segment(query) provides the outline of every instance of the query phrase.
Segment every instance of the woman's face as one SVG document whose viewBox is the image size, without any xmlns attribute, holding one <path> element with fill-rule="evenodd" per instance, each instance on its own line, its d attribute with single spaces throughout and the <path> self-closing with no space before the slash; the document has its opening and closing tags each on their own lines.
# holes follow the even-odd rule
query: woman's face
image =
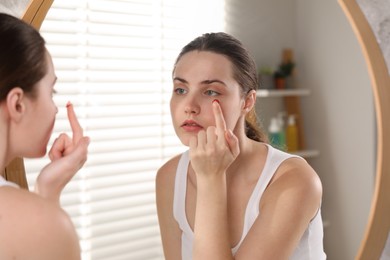
<svg viewBox="0 0 390 260">
<path fill-rule="evenodd" d="M 190 137 L 195 135 L 201 130 L 205 130 L 210 126 L 215 126 L 215 121 L 212 108 L 212 101 L 215 99 L 219 100 L 228 129 L 234 130 L 240 116 L 243 116 L 244 99 L 242 97 L 239 84 L 234 80 L 232 64 L 225 56 L 211 52 L 205 51 L 192 51 L 183 55 L 176 65 L 173 75 L 173 91 L 170 104 L 171 114 L 174 127 L 176 133 L 183 144 L 188 146 Z"/>
<path fill-rule="evenodd" d="M 43 78 L 36 84 L 35 89 L 37 94 L 35 98 L 27 98 L 27 103 L 26 118 L 23 123 L 22 127 L 26 128 L 25 134 L 21 137 L 27 150 L 25 152 L 24 157 L 29 157 L 31 158 L 44 156 L 46 153 L 47 145 L 53 129 L 56 115 L 58 110 L 53 100 L 54 86 L 56 78 L 51 56 L 46 52 L 47 66 L 47 72 Z"/>
</svg>

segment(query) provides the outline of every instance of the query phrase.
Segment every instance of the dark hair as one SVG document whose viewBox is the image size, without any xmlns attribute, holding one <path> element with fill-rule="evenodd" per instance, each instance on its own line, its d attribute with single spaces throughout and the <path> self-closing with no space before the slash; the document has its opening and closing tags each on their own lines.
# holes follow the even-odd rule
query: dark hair
<svg viewBox="0 0 390 260">
<path fill-rule="evenodd" d="M 16 87 L 22 88 L 25 93 L 33 97 L 35 97 L 34 85 L 41 79 L 44 77 L 47 67 L 45 56 L 46 49 L 44 40 L 36 29 L 19 19 L 8 14 L 0 13 L 0 98 L 0 102 L 5 100 L 10 90 Z"/>
<path fill-rule="evenodd" d="M 217 33 L 206 33 L 196 38 L 188 44 L 184 46 L 177 58 L 175 64 L 176 65 L 183 55 L 194 50 L 199 51 L 208 51 L 223 55 L 229 59 L 233 65 L 233 77 L 241 87 L 241 91 L 244 96 L 253 90 L 257 90 L 258 86 L 258 80 L 256 64 L 240 41 L 227 33 L 219 32 Z M 261 142 L 268 142 L 268 138 L 259 125 L 254 107 L 246 116 L 245 121 L 245 130 L 247 137 L 253 140 Z"/>
</svg>

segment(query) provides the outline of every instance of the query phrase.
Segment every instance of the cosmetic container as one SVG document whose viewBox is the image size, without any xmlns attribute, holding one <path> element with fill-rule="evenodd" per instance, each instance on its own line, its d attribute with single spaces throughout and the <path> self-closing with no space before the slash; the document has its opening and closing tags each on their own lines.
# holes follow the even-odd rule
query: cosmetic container
<svg viewBox="0 0 390 260">
<path fill-rule="evenodd" d="M 281 149 L 282 149 L 282 135 L 280 125 L 279 125 L 277 117 L 272 117 L 274 118 L 271 118 L 270 124 L 268 128 L 268 135 L 271 145 L 276 148 Z"/>
<path fill-rule="evenodd" d="M 299 150 L 298 143 L 298 129 L 295 118 L 295 115 L 289 115 L 288 117 L 288 121 L 286 129 L 286 137 L 287 151 L 290 152 L 298 151 Z"/>
</svg>

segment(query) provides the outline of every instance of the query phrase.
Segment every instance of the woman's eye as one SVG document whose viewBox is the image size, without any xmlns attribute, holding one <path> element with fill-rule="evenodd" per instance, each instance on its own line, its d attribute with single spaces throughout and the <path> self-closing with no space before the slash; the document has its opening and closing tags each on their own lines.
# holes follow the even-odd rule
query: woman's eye
<svg viewBox="0 0 390 260">
<path fill-rule="evenodd" d="M 52 91 L 52 95 L 53 97 L 56 93 L 57 95 L 57 92 L 54 88 Z"/>
<path fill-rule="evenodd" d="M 186 94 L 186 90 L 182 88 L 175 88 L 174 91 L 176 94 L 181 95 Z"/>
<path fill-rule="evenodd" d="M 220 94 L 220 93 L 217 92 L 213 90 L 207 90 L 205 93 L 206 95 L 211 96 L 216 96 Z"/>
</svg>

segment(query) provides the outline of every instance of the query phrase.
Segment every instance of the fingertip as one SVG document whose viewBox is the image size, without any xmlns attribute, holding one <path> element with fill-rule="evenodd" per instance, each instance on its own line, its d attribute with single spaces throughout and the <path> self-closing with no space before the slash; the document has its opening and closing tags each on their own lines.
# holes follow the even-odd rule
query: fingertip
<svg viewBox="0 0 390 260">
<path fill-rule="evenodd" d="M 72 117 L 74 116 L 74 112 L 73 105 L 69 100 L 66 105 L 67 113 L 68 113 L 68 117 Z"/>
<path fill-rule="evenodd" d="M 73 140 L 78 141 L 79 141 L 83 134 L 83 130 L 77 118 L 76 112 L 75 112 L 73 104 L 69 101 L 66 106 L 67 107 L 67 111 L 68 119 L 70 123 L 71 128 L 73 133 Z"/>
<path fill-rule="evenodd" d="M 218 107 L 220 108 L 220 102 L 218 99 L 214 99 L 212 102 L 212 104 L 215 108 L 219 108 Z"/>
</svg>

